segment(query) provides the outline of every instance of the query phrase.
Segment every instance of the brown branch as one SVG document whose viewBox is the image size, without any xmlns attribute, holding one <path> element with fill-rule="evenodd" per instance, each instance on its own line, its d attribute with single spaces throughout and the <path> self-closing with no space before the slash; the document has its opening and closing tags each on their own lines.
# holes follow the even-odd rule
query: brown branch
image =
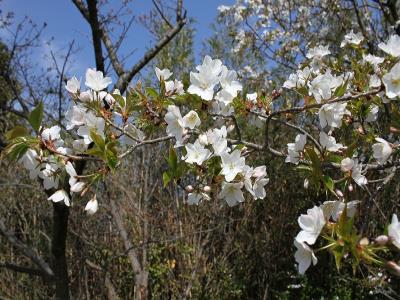
<svg viewBox="0 0 400 300">
<path fill-rule="evenodd" d="M 97 0 L 87 0 L 88 8 L 89 19 L 90 21 L 89 23 L 91 28 L 92 34 L 93 45 L 95 54 L 96 68 L 98 70 L 104 72 L 104 60 L 102 52 L 101 38 L 101 34 L 100 27 L 98 19 Z"/>
<path fill-rule="evenodd" d="M 53 271 L 50 267 L 34 250 L 23 243 L 10 231 L 8 231 L 4 223 L 4 220 L 0 218 L 0 234 L 2 234 L 14 247 L 20 251 L 27 257 L 33 261 L 47 276 L 51 277 L 55 276 Z"/>
<path fill-rule="evenodd" d="M 15 264 L 7 263 L 0 263 L 0 268 L 6 268 L 13 271 L 23 273 L 30 275 L 43 277 L 46 278 L 51 278 L 47 273 L 42 270 L 21 266 Z"/>
<path fill-rule="evenodd" d="M 152 48 L 147 51 L 141 60 L 140 60 L 132 67 L 130 71 L 125 73 L 121 76 L 119 78 L 115 86 L 117 88 L 121 91 L 121 93 L 125 92 L 126 88 L 127 88 L 129 83 L 135 75 L 155 57 L 174 37 L 179 33 L 186 23 L 186 19 L 181 19 L 172 29 L 168 31 L 162 39 L 158 41 L 158 43 Z"/>
</svg>

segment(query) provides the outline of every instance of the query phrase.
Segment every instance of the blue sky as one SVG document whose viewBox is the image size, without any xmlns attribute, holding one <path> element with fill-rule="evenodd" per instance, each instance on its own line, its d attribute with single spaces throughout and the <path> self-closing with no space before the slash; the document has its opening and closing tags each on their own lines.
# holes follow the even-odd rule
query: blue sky
<svg viewBox="0 0 400 300">
<path fill-rule="evenodd" d="M 70 0 L 3 0 L 1 8 L 3 12 L 13 11 L 15 15 L 15 20 L 20 20 L 25 16 L 29 16 L 33 21 L 39 25 L 46 22 L 47 26 L 41 40 L 43 46 L 36 54 L 39 63 L 45 66 L 49 61 L 50 48 L 55 52 L 62 52 L 67 46 L 70 41 L 75 40 L 75 45 L 79 47 L 80 51 L 74 55 L 72 65 L 70 71 L 81 77 L 86 67 L 94 67 L 94 60 L 93 49 L 90 42 L 91 36 L 90 27 L 83 18 Z M 196 31 L 195 42 L 195 51 L 197 55 L 201 50 L 202 42 L 213 33 L 209 25 L 215 20 L 217 12 L 217 7 L 222 4 L 227 5 L 233 4 L 234 0 L 184 0 L 184 5 L 188 12 L 188 16 L 196 20 L 195 26 Z M 130 52 L 131 50 L 135 50 L 132 56 L 126 64 L 130 66 L 141 57 L 147 48 L 151 46 L 151 36 L 142 25 L 135 23 L 131 28 L 128 38 L 121 49 L 122 53 Z M 142 14 L 148 12 L 152 5 L 152 0 L 134 0 L 131 7 L 135 14 Z M 110 3 L 120 3 L 120 0 L 110 0 Z M 0 32 L 2 38 L 7 37 L 6 33 Z M 52 39 L 50 44 L 45 43 Z M 195 60 L 200 61 L 199 56 Z"/>
</svg>

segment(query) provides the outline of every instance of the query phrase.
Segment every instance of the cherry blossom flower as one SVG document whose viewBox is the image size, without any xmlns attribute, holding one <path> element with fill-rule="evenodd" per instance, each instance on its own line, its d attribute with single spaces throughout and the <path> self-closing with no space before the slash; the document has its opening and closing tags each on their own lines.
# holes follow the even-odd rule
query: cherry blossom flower
<svg viewBox="0 0 400 300">
<path fill-rule="evenodd" d="M 30 179 L 34 179 L 38 177 L 41 171 L 40 172 L 40 167 L 41 163 L 40 162 L 39 157 L 36 151 L 32 149 L 28 149 L 19 161 L 28 171 L 29 169 L 29 175 Z"/>
<path fill-rule="evenodd" d="M 225 176 L 225 181 L 230 182 L 235 179 L 236 175 L 244 171 L 246 165 L 245 164 L 245 158 L 241 156 L 241 151 L 237 149 L 230 154 L 231 153 L 223 153 L 221 156 L 221 162 L 222 160 L 221 167 L 222 167 L 221 174 Z"/>
<path fill-rule="evenodd" d="M 386 44 L 382 42 L 378 44 L 378 47 L 385 52 L 395 57 L 399 57 L 400 55 L 400 36 L 396 35 L 398 34 L 394 34 L 390 36 L 390 37 Z"/>
<path fill-rule="evenodd" d="M 198 126 L 200 126 L 201 122 L 197 112 L 196 112 L 192 110 L 186 114 L 183 118 L 184 126 L 185 127 L 192 129 L 193 129 Z"/>
<path fill-rule="evenodd" d="M 48 200 L 50 200 L 56 203 L 62 201 L 64 202 L 66 206 L 70 206 L 70 199 L 68 195 L 65 190 L 61 189 L 57 191 L 48 198 Z"/>
<path fill-rule="evenodd" d="M 311 209 L 307 209 L 307 214 L 302 214 L 298 219 L 298 223 L 302 230 L 297 234 L 296 239 L 299 243 L 306 242 L 310 245 L 313 245 L 318 237 L 321 231 L 325 225 L 325 219 L 323 211 L 320 207 L 315 206 Z"/>
<path fill-rule="evenodd" d="M 222 70 L 222 62 L 217 59 L 213 60 L 210 56 L 206 56 L 203 61 L 203 64 L 196 67 L 198 73 L 192 72 L 190 74 L 190 80 L 191 84 L 188 89 L 189 93 L 198 95 L 204 100 L 209 101 L 213 99 L 214 92 L 214 88 L 219 81 L 219 75 Z"/>
<path fill-rule="evenodd" d="M 87 203 L 85 207 L 85 211 L 90 215 L 92 215 L 96 213 L 98 209 L 98 203 L 96 195 L 94 195 L 94 197 L 90 200 Z"/>
<path fill-rule="evenodd" d="M 362 165 L 357 163 L 357 161 L 350 158 L 346 158 L 341 161 L 341 170 L 344 172 L 350 172 L 351 170 L 351 175 L 354 181 L 360 186 L 362 186 L 367 184 L 367 180 L 365 176 L 363 175 L 362 174 Z"/>
<path fill-rule="evenodd" d="M 243 184 L 242 182 L 237 183 L 233 183 L 223 182 L 222 184 L 222 188 L 218 196 L 220 199 L 224 199 L 230 207 L 237 205 L 239 203 L 244 202 L 244 198 L 242 190 Z"/>
<path fill-rule="evenodd" d="M 367 115 L 365 119 L 366 122 L 375 122 L 377 119 L 379 110 L 379 106 L 378 106 L 375 104 L 371 104 L 369 108 L 368 114 Z"/>
<path fill-rule="evenodd" d="M 322 147 L 328 151 L 332 152 L 336 152 L 343 148 L 343 145 L 339 143 L 336 143 L 335 137 L 327 135 L 326 133 L 321 131 L 319 136 L 320 136 L 319 140 Z"/>
<path fill-rule="evenodd" d="M 187 203 L 190 205 L 197 205 L 199 204 L 201 200 L 206 199 L 206 200 L 210 200 L 210 198 L 207 194 L 200 192 L 192 192 L 194 193 L 189 193 L 188 196 Z"/>
<path fill-rule="evenodd" d="M 338 103 L 327 104 L 323 105 L 320 109 L 318 113 L 321 128 L 326 128 L 324 127 L 328 126 L 336 128 L 340 128 L 342 124 L 342 120 L 344 115 L 351 115 L 350 111 L 346 110 L 347 103 L 342 103 L 336 102 Z"/>
<path fill-rule="evenodd" d="M 93 113 L 89 112 L 85 115 L 85 125 L 82 126 L 78 128 L 77 132 L 79 136 L 83 137 L 85 144 L 89 144 L 93 141 L 90 135 L 92 130 L 99 134 L 99 135 L 104 137 L 105 121 L 104 119 L 100 117 L 96 117 Z"/>
<path fill-rule="evenodd" d="M 237 96 L 238 91 L 242 91 L 242 86 L 237 80 L 237 75 L 236 71 L 232 70 L 228 70 L 227 66 L 222 66 L 222 70 L 220 78 L 220 83 L 223 90 L 230 94 L 233 98 Z"/>
<path fill-rule="evenodd" d="M 398 62 L 390 71 L 383 76 L 382 80 L 385 86 L 386 90 L 386 96 L 390 99 L 400 96 L 400 62 Z"/>
<path fill-rule="evenodd" d="M 376 138 L 377 143 L 373 144 L 372 147 L 373 153 L 373 157 L 377 160 L 379 164 L 385 164 L 392 152 L 392 148 L 389 143 L 385 140 L 381 138 Z"/>
<path fill-rule="evenodd" d="M 364 38 L 361 32 L 357 33 L 354 33 L 352 29 L 349 33 L 344 36 L 344 39 L 341 44 L 340 47 L 344 47 L 348 44 L 358 45 L 362 42 Z"/>
<path fill-rule="evenodd" d="M 257 92 L 253 92 L 255 93 L 248 93 L 246 96 L 246 100 L 252 102 L 252 103 L 256 103 L 257 101 Z"/>
<path fill-rule="evenodd" d="M 187 153 L 182 159 L 186 161 L 186 163 L 192 164 L 196 163 L 196 164 L 200 165 L 211 156 L 211 152 L 207 149 L 197 140 L 196 140 L 194 144 L 192 144 L 188 143 L 185 147 Z"/>
<path fill-rule="evenodd" d="M 307 140 L 307 136 L 304 134 L 298 134 L 295 139 L 295 143 L 289 143 L 287 144 L 288 150 L 288 155 L 285 160 L 285 162 L 289 162 L 295 164 L 299 163 L 300 158 L 300 154 L 299 152 L 303 151 L 305 145 Z"/>
<path fill-rule="evenodd" d="M 103 76 L 103 72 L 88 68 L 86 72 L 86 78 L 85 85 L 91 89 L 98 92 L 108 87 L 112 82 L 111 78 L 109 77 L 105 77 Z"/>
<path fill-rule="evenodd" d="M 303 242 L 300 242 L 295 239 L 294 244 L 297 249 L 295 253 L 295 259 L 298 264 L 298 270 L 299 274 L 304 274 L 306 270 L 310 267 L 312 261 L 313 265 L 317 265 L 318 260 L 313 251 L 308 245 Z"/>
<path fill-rule="evenodd" d="M 167 126 L 166 131 L 169 136 L 174 136 L 178 143 L 182 142 L 182 138 L 184 133 L 184 129 L 185 123 L 182 117 L 180 112 L 179 107 L 178 107 L 174 105 L 169 105 L 168 107 L 168 111 L 165 116 L 165 120 L 167 124 Z"/>
<path fill-rule="evenodd" d="M 60 139 L 60 134 L 61 128 L 57 125 L 50 128 L 46 128 L 42 131 L 41 136 L 42 140 L 49 142 L 54 141 Z"/>
<path fill-rule="evenodd" d="M 66 124 L 66 129 L 69 130 L 73 129 L 74 127 L 84 125 L 86 121 L 86 113 L 87 109 L 84 107 L 80 105 L 73 105 L 67 110 L 65 118 L 67 123 Z"/>
<path fill-rule="evenodd" d="M 351 201 L 346 203 L 338 200 L 335 201 L 326 201 L 321 205 L 324 215 L 327 220 L 331 219 L 336 222 L 346 207 L 346 214 L 348 218 L 352 218 L 355 214 L 356 213 L 357 205 L 361 202 L 356 200 L 355 201 Z"/>
<path fill-rule="evenodd" d="M 266 192 L 264 187 L 269 183 L 269 178 L 265 178 L 267 174 L 266 170 L 266 166 L 261 166 L 254 169 L 249 167 L 245 174 L 245 178 L 244 183 L 246 190 L 253 196 L 255 200 L 260 199 L 264 199 L 266 196 Z M 255 178 L 254 182 L 253 184 L 251 178 Z"/>
<path fill-rule="evenodd" d="M 76 171 L 71 162 L 67 162 L 65 167 L 66 171 L 70 177 L 69 179 L 70 191 L 76 193 L 81 192 L 83 189 L 85 185 L 85 183 L 83 182 L 79 182 L 78 180 Z"/>
<path fill-rule="evenodd" d="M 173 73 L 168 69 L 166 68 L 162 70 L 157 67 L 155 67 L 155 72 L 157 77 L 160 82 L 162 78 L 164 80 L 162 81 L 167 81 Z"/>
<path fill-rule="evenodd" d="M 400 223 L 396 214 L 393 214 L 392 218 L 391 223 L 388 227 L 388 235 L 392 240 L 392 244 L 396 246 L 396 247 L 400 249 Z"/>
<path fill-rule="evenodd" d="M 68 92 L 72 94 L 77 94 L 79 92 L 80 88 L 80 81 L 74 76 L 69 80 L 68 80 L 66 85 L 65 87 Z"/>
</svg>

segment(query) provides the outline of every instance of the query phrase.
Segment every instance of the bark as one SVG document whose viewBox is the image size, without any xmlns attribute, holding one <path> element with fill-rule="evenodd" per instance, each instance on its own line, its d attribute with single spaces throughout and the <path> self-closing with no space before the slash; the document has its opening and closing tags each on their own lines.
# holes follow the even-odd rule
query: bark
<svg viewBox="0 0 400 300">
<path fill-rule="evenodd" d="M 53 266 L 53 270 L 55 277 L 56 294 L 55 297 L 57 299 L 69 299 L 69 284 L 66 254 L 65 255 L 67 232 L 68 224 L 69 208 L 62 203 L 53 203 L 53 229 L 52 244 Z"/>
</svg>

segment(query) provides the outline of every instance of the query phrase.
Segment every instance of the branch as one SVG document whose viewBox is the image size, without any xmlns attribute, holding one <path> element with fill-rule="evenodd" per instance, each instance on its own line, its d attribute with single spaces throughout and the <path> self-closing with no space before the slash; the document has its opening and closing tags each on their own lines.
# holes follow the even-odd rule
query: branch
<svg viewBox="0 0 400 300">
<path fill-rule="evenodd" d="M 21 266 L 9 263 L 0 263 L 0 268 L 6 268 L 11 270 L 17 272 L 28 274 L 30 275 L 43 277 L 48 278 L 49 276 L 47 273 L 39 269 L 37 269 L 26 267 Z"/>
<path fill-rule="evenodd" d="M 95 55 L 96 65 L 96 69 L 100 71 L 104 72 L 104 60 L 102 52 L 101 38 L 101 34 L 100 27 L 98 19 L 97 0 L 87 0 L 88 5 L 89 23 L 91 27 L 93 44 Z"/>
<path fill-rule="evenodd" d="M 156 56 L 175 36 L 179 33 L 186 23 L 186 19 L 181 19 L 172 29 L 168 31 L 162 39 L 152 48 L 147 51 L 141 60 L 140 60 L 132 67 L 130 71 L 125 73 L 121 76 L 119 78 L 115 86 L 115 87 L 121 91 L 121 95 L 125 91 L 129 83 L 136 74 Z"/>
<path fill-rule="evenodd" d="M 33 261 L 43 272 L 46 276 L 53 277 L 54 275 L 53 271 L 50 267 L 34 250 L 23 243 L 19 240 L 17 238 L 11 231 L 8 231 L 4 223 L 4 220 L 0 218 L 0 234 L 2 234 L 13 246 L 19 250 L 27 257 Z"/>
</svg>

